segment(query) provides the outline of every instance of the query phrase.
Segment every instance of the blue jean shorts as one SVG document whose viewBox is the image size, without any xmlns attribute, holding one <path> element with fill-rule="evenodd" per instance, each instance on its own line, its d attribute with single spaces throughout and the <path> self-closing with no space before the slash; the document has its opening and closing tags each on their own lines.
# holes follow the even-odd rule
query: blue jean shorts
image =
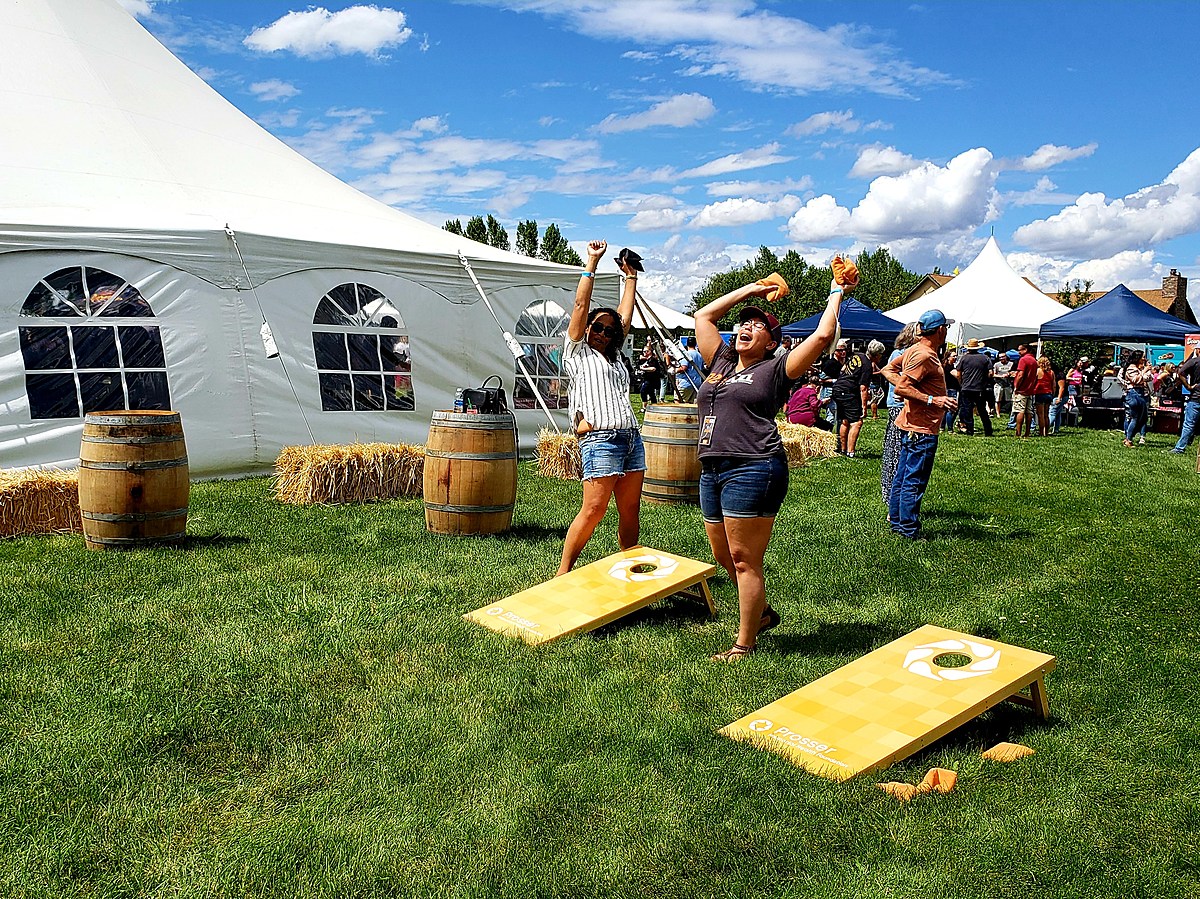
<svg viewBox="0 0 1200 899">
<path fill-rule="evenodd" d="M 639 429 L 599 429 L 590 431 L 579 440 L 582 464 L 582 479 L 586 480 L 624 474 L 646 470 L 645 450 Z"/>
<path fill-rule="evenodd" d="M 718 523 L 727 518 L 747 518 L 776 517 L 788 491 L 788 472 L 786 456 L 777 455 L 760 459 L 723 458 L 702 460 L 702 469 L 700 479 L 700 501 L 703 518 L 707 523 Z"/>
</svg>

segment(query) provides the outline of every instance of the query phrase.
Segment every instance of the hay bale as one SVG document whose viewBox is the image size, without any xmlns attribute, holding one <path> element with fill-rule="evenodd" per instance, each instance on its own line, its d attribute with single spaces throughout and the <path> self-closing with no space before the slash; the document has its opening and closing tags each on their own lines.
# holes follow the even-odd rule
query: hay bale
<svg viewBox="0 0 1200 899">
<path fill-rule="evenodd" d="M 582 476 L 582 465 L 578 441 L 573 434 L 551 432 L 547 427 L 539 430 L 536 454 L 539 472 L 542 476 L 570 480 L 580 480 Z"/>
<path fill-rule="evenodd" d="M 789 467 L 801 467 L 814 458 L 831 458 L 836 456 L 837 448 L 836 438 L 832 433 L 817 429 L 780 420 L 777 424 L 787 454 Z"/>
<path fill-rule="evenodd" d="M 82 531 L 79 503 L 77 470 L 62 471 L 52 470 L 24 470 L 20 471 L 0 471 L 0 538 L 40 534 L 78 533 Z"/>
<path fill-rule="evenodd" d="M 281 502 L 293 504 L 324 504 L 357 503 L 421 495 L 425 450 L 421 445 L 372 443 L 367 444 L 298 446 L 284 447 L 275 463 L 276 495 Z"/>
</svg>

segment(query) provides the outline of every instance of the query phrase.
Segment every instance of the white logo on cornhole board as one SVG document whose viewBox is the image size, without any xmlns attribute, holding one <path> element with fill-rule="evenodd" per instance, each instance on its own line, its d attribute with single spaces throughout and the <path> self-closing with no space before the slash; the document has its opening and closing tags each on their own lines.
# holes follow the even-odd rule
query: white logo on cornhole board
<svg viewBox="0 0 1200 899">
<path fill-rule="evenodd" d="M 968 640 L 949 639 L 920 645 L 908 651 L 902 666 L 911 673 L 934 680 L 957 681 L 989 674 L 997 669 L 1002 653 L 994 647 Z M 929 661 L 944 653 L 958 653 L 969 656 L 972 661 L 963 667 L 945 668 L 933 665 Z"/>
<path fill-rule="evenodd" d="M 648 554 L 619 560 L 609 569 L 609 575 L 616 579 L 628 582 L 641 582 L 671 577 L 678 565 L 677 559 L 654 554 Z"/>
</svg>

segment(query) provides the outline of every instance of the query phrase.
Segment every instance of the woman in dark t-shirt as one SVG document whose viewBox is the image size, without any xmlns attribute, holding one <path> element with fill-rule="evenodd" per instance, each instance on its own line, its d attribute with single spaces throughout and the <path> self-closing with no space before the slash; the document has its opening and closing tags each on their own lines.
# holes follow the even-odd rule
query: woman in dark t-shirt
<svg viewBox="0 0 1200 899">
<path fill-rule="evenodd" d="M 795 383 L 833 340 L 844 289 L 834 282 L 822 317 L 815 332 L 782 356 L 774 356 L 783 336 L 777 318 L 755 305 L 743 306 L 731 346 L 724 345 L 716 323 L 735 306 L 749 299 L 776 298 L 777 285 L 765 280 L 735 290 L 706 305 L 695 316 L 697 346 L 711 374 L 700 387 L 697 401 L 700 418 L 699 456 L 702 464 L 700 499 L 706 530 L 715 559 L 738 586 L 739 628 L 733 647 L 712 657 L 714 661 L 731 662 L 756 650 L 757 635 L 780 624 L 780 616 L 766 602 L 763 560 L 776 515 L 788 490 L 787 460 L 775 419 Z"/>
</svg>

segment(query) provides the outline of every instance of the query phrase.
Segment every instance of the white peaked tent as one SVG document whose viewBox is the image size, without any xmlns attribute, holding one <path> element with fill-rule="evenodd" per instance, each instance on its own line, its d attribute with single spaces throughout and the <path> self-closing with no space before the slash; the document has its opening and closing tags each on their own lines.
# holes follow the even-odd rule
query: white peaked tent
<svg viewBox="0 0 1200 899">
<path fill-rule="evenodd" d="M 971 338 L 983 340 L 1007 336 L 1037 334 L 1042 324 L 1069 311 L 1064 306 L 1048 297 L 1026 281 L 1009 266 L 993 235 L 970 265 L 943 287 L 905 305 L 889 310 L 883 314 L 903 323 L 915 321 L 928 309 L 939 309 L 956 323 L 950 327 L 948 342 L 961 345 Z"/>
<path fill-rule="evenodd" d="M 0 346 L 0 468 L 76 465 L 84 412 L 106 408 L 174 408 L 182 414 L 192 472 L 204 475 L 245 473 L 271 465 L 283 445 L 317 442 L 425 442 L 432 410 L 451 408 L 455 386 L 473 386 L 497 372 L 513 397 L 515 365 L 501 331 L 515 332 L 549 395 L 559 390 L 552 336 L 573 299 L 578 271 L 504 252 L 447 233 L 365 196 L 303 158 L 234 108 L 155 40 L 113 0 L 2 0 L 0 16 L 5 48 L 0 60 Z M 517 420 L 526 449 L 544 418 L 528 390 Z M 597 299 L 616 305 L 617 276 L 598 278 Z M 459 258 L 464 253 L 501 322 L 496 323 Z M 267 359 L 259 333 L 268 320 L 281 355 Z"/>
</svg>

